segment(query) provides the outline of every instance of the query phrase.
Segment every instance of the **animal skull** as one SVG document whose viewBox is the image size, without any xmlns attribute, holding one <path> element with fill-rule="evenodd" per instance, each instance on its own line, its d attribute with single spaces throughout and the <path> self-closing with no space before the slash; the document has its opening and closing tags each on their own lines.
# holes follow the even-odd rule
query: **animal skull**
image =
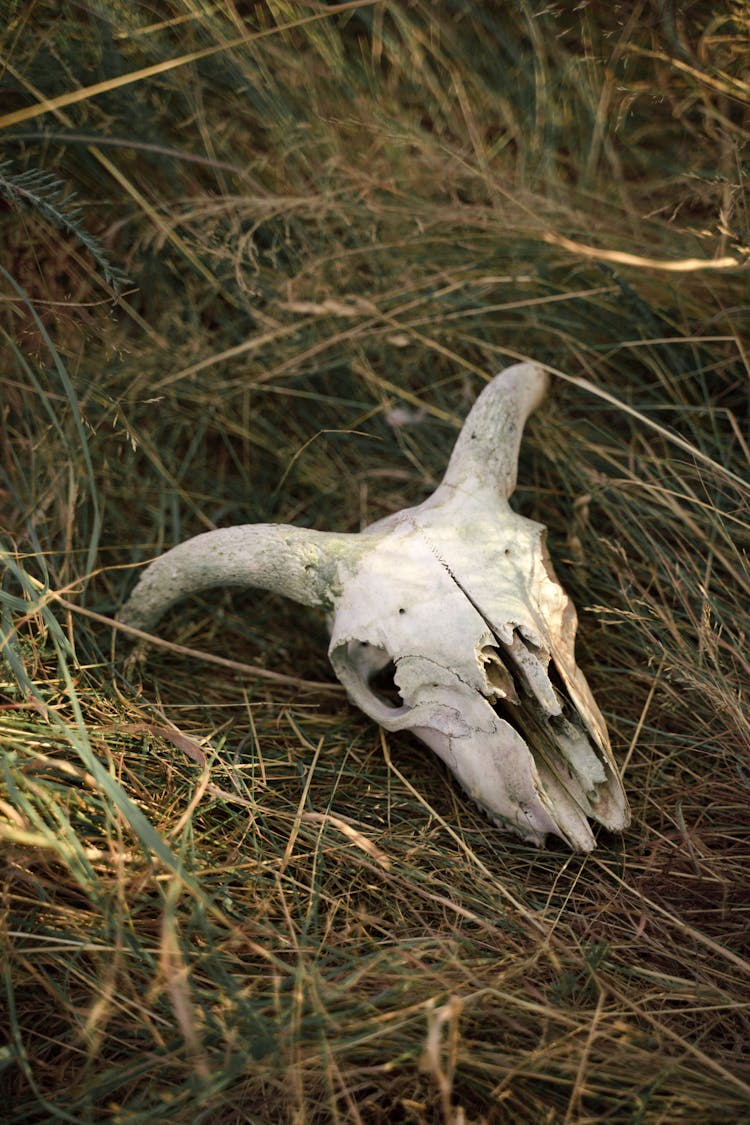
<svg viewBox="0 0 750 1125">
<path fill-rule="evenodd" d="M 526 418 L 545 395 L 546 375 L 528 362 L 505 369 L 482 391 L 462 428 L 442 483 L 427 501 L 372 524 L 359 535 L 326 533 L 282 525 L 249 525 L 210 531 L 173 548 L 147 568 L 120 615 L 125 623 L 148 630 L 168 607 L 186 594 L 219 585 L 255 586 L 278 591 L 301 603 L 327 609 L 331 630 L 329 654 L 333 669 L 355 703 L 386 730 L 411 730 L 445 762 L 471 797 L 493 822 L 540 846 L 551 832 L 579 851 L 590 851 L 595 845 L 588 817 L 615 831 L 627 827 L 630 815 L 603 719 L 573 654 L 577 612 L 556 578 L 545 545 L 545 527 L 513 512 L 507 500 L 514 488 L 521 435 Z"/>
</svg>

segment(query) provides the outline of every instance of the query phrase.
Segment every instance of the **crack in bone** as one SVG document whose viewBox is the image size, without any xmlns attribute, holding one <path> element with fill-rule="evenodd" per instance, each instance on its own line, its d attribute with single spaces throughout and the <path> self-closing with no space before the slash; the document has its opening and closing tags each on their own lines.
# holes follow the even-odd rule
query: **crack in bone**
<svg viewBox="0 0 750 1125">
<path fill-rule="evenodd" d="M 523 690 L 519 692 L 513 670 L 505 665 L 498 651 L 493 663 L 506 671 L 516 698 L 506 695 L 505 699 L 517 704 L 514 708 L 504 707 L 501 712 L 496 703 L 493 709 L 520 734 L 534 758 L 545 794 L 560 801 L 564 796 L 577 812 L 585 817 L 592 814 L 591 802 L 596 800 L 599 786 L 607 783 L 607 773 L 584 730 L 573 725 L 563 714 L 563 708 L 545 667 L 528 646 L 534 643 L 522 637 L 519 625 L 513 623 L 510 642 L 499 636 L 498 631 L 456 575 L 424 528 L 410 518 L 409 524 L 426 544 L 436 560 L 476 611 L 508 655 L 523 681 Z M 552 720 L 561 720 L 553 726 Z M 551 660 L 547 654 L 547 667 Z"/>
</svg>

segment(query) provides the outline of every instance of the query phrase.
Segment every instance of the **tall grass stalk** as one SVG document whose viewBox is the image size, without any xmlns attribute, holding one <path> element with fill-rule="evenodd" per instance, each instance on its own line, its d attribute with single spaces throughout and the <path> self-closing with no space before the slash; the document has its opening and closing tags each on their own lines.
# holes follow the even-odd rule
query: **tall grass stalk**
<svg viewBox="0 0 750 1125">
<path fill-rule="evenodd" d="M 473 3 L 200 3 L 60 5 L 8 3 L 0 27 L 0 140 L 15 183 L 54 186 L 54 204 L 77 199 L 73 223 L 7 191 L 0 240 L 2 586 L 0 590 L 0 1111 L 17 1125 L 63 1122 L 567 1124 L 750 1121 L 750 950 L 748 946 L 750 533 L 748 364 L 747 47 L 750 17 L 740 0 L 713 5 Z M 506 363 L 530 356 L 550 368 L 554 389 L 528 426 L 515 504 L 548 526 L 554 564 L 580 610 L 578 656 L 606 716 L 635 815 L 623 838 L 602 835 L 591 857 L 530 848 L 490 826 L 418 743 L 381 733 L 347 703 L 327 666 L 325 621 L 268 593 L 217 593 L 176 606 L 146 654 L 112 623 L 143 562 L 191 534 L 235 522 L 276 521 L 351 531 L 424 497 L 439 481 L 458 428 L 481 385 Z"/>
</svg>

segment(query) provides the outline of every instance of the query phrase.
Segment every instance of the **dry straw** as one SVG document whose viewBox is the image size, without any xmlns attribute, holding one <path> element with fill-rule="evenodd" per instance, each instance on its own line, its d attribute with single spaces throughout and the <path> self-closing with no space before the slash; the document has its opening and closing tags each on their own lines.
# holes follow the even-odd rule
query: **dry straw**
<svg viewBox="0 0 750 1125">
<path fill-rule="evenodd" d="M 750 1117 L 748 891 L 750 804 L 748 482 L 746 5 L 726 0 L 706 11 L 678 5 L 427 3 L 188 3 L 72 5 L 8 3 L 0 25 L 4 200 L 1 243 L 3 584 L 0 734 L 0 1105 L 14 1125 L 65 1122 L 566 1124 L 748 1121 Z M 605 712 L 636 816 L 624 838 L 602 836 L 590 858 L 530 849 L 488 825 L 418 744 L 380 733 L 332 687 L 322 619 L 267 595 L 221 593 L 176 608 L 144 662 L 111 623 L 141 564 L 183 537 L 222 524 L 275 520 L 351 531 L 432 491 L 461 421 L 484 379 L 517 357 L 535 357 L 556 374 L 552 395 L 532 421 L 520 468 L 519 509 L 549 525 L 554 564 L 581 611 L 579 658 Z M 55 209 L 60 184 L 77 198 L 73 227 Z M 103 264 L 134 280 L 115 303 Z M 17 187 L 51 188 L 39 207 Z"/>
</svg>

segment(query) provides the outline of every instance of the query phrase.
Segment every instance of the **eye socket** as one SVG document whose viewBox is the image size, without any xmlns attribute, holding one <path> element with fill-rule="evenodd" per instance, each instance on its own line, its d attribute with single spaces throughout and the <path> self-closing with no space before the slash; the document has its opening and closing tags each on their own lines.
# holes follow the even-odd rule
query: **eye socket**
<svg viewBox="0 0 750 1125">
<path fill-rule="evenodd" d="M 340 678 L 345 684 L 351 696 L 361 708 L 382 722 L 393 718 L 393 713 L 408 710 L 395 681 L 396 665 L 389 653 L 385 648 L 371 642 L 353 638 L 346 643 L 346 660 L 337 659 L 340 649 L 331 654 L 332 662 Z M 382 714 L 377 713 L 382 709 Z"/>
<path fill-rule="evenodd" d="M 403 706 L 403 699 L 395 682 L 396 664 L 391 661 L 382 668 L 373 672 L 367 679 L 367 685 L 374 695 L 383 703 L 390 707 L 399 708 Z"/>
</svg>

